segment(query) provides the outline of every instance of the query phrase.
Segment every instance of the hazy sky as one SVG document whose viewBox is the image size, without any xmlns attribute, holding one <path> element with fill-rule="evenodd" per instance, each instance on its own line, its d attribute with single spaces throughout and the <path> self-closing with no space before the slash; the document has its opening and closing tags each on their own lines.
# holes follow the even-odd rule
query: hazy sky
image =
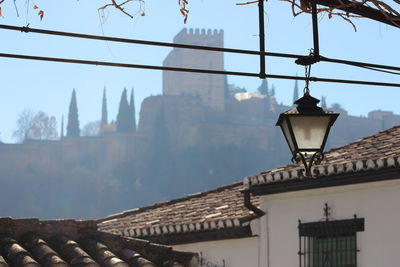
<svg viewBox="0 0 400 267">
<path fill-rule="evenodd" d="M 78 0 L 63 0 L 51 1 L 39 0 L 35 2 L 45 13 L 43 21 L 35 14 L 39 11 L 32 9 L 33 3 L 26 9 L 24 0 L 17 0 L 19 18 L 11 0 L 7 0 L 1 5 L 3 14 L 0 18 L 0 24 L 24 26 L 28 23 L 33 27 L 54 30 L 169 42 L 183 28 L 225 29 L 225 47 L 258 50 L 258 16 L 256 5 L 237 6 L 235 0 L 190 0 L 190 14 L 186 26 L 180 14 L 177 0 L 146 0 L 145 15 L 131 19 L 112 8 L 105 12 L 106 20 L 101 24 L 97 8 L 109 1 Z M 25 108 L 43 111 L 60 119 L 63 114 L 67 116 L 69 101 L 72 89 L 76 88 L 81 126 L 90 121 L 99 120 L 101 112 L 101 98 L 103 87 L 107 87 L 109 119 L 115 118 L 121 93 L 124 87 L 135 88 L 137 112 L 144 97 L 161 93 L 161 71 L 127 69 L 32 61 L 0 58 L 0 111 L 1 117 L 0 132 L 2 141 L 12 142 L 11 136 L 18 114 Z M 0 30 L 0 52 L 132 63 L 160 65 L 171 48 L 166 48 L 76 39 Z M 320 48 L 322 56 L 398 66 L 400 57 L 398 50 L 400 35 L 399 29 L 365 19 L 354 20 L 358 31 L 354 32 L 350 24 L 338 18 L 329 19 L 325 16 L 320 16 Z M 265 4 L 266 24 L 266 46 L 268 51 L 301 54 L 307 54 L 312 45 L 311 22 L 310 15 L 292 16 L 290 4 L 275 0 L 271 0 Z M 326 96 L 328 104 L 339 101 L 352 115 L 365 115 L 370 111 L 376 109 L 390 110 L 400 114 L 400 88 L 349 85 L 328 83 L 311 83 L 311 94 L 317 97 Z M 381 73 L 334 64 L 320 63 L 313 66 L 312 75 L 320 77 L 367 80 L 400 83 L 400 76 Z M 225 54 L 225 70 L 258 72 L 258 58 L 254 56 Z M 267 72 L 272 74 L 295 75 L 304 75 L 304 68 L 296 65 L 293 59 L 267 58 Z M 268 83 L 276 85 L 276 96 L 279 102 L 291 104 L 294 81 L 270 79 Z M 254 92 L 260 83 L 260 79 L 229 76 L 229 81 Z M 300 88 L 304 86 L 304 82 L 299 82 Z"/>
</svg>

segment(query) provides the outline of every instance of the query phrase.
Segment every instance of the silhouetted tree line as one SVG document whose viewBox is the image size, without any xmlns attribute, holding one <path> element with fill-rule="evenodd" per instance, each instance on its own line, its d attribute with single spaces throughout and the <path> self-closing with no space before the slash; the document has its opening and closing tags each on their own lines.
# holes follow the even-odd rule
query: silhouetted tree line
<svg viewBox="0 0 400 267">
<path fill-rule="evenodd" d="M 130 100 L 128 104 L 127 93 L 126 87 L 122 92 L 118 112 L 115 123 L 116 131 L 120 133 L 127 133 L 136 131 L 136 118 L 135 114 L 134 93 L 133 88 L 131 91 Z M 70 102 L 68 115 L 67 128 L 67 137 L 78 137 L 82 134 L 79 126 L 78 110 L 77 103 L 76 94 L 75 90 L 73 90 Z M 109 125 L 108 118 L 107 101 L 106 94 L 106 90 L 104 87 L 103 93 L 101 113 L 101 118 L 100 122 L 90 122 L 83 128 L 86 128 L 83 134 L 89 136 L 98 135 L 101 131 L 101 129 Z"/>
</svg>

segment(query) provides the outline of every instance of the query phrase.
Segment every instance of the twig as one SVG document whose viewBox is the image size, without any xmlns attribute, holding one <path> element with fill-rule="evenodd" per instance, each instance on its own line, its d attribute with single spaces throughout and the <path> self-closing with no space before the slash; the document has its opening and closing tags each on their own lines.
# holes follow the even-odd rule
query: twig
<svg viewBox="0 0 400 267">
<path fill-rule="evenodd" d="M 129 14 L 131 13 L 126 12 L 122 6 L 128 3 L 134 1 L 132 0 L 127 0 L 124 2 L 120 4 L 117 4 L 115 0 L 111 0 L 111 3 L 105 5 L 97 9 L 99 10 L 103 10 L 107 8 L 108 7 L 112 6 L 119 10 L 123 13 L 131 18 L 133 18 L 133 15 Z"/>
<path fill-rule="evenodd" d="M 16 0 L 13 0 L 14 5 L 16 12 L 18 18 L 19 16 L 19 14 L 18 9 L 16 4 Z"/>
<path fill-rule="evenodd" d="M 256 0 L 254 1 L 248 2 L 236 3 L 236 5 L 245 5 L 257 3 L 259 2 Z"/>
</svg>

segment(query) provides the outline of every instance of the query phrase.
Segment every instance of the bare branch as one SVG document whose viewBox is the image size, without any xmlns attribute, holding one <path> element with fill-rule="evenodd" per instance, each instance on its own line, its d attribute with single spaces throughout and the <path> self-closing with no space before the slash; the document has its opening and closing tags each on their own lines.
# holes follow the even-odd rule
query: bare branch
<svg viewBox="0 0 400 267">
<path fill-rule="evenodd" d="M 246 5 L 251 4 L 258 3 L 258 0 L 254 1 L 241 3 L 236 3 L 236 5 Z"/>
<path fill-rule="evenodd" d="M 353 1 L 345 0 L 316 0 L 317 4 L 344 11 L 344 12 L 358 15 L 365 18 L 369 18 L 392 26 L 399 27 L 399 26 L 395 21 L 399 21 L 400 17 L 397 12 L 392 9 L 393 11 L 389 12 L 385 10 L 379 5 L 377 0 L 368 1 L 375 5 L 378 9 L 373 8 L 368 6 L 366 1 L 364 2 Z M 344 13 L 341 14 L 345 16 Z M 339 16 L 343 18 L 343 16 Z"/>
<path fill-rule="evenodd" d="M 326 8 L 320 8 L 316 11 L 320 13 L 324 12 L 328 14 L 328 18 L 335 16 L 339 17 L 350 23 L 356 31 L 355 25 L 350 18 L 368 18 L 374 20 L 396 27 L 400 27 L 400 12 L 398 11 L 390 5 L 379 0 L 363 0 L 359 1 L 355 0 L 315 0 L 318 5 L 326 6 Z M 280 0 L 286 2 L 290 2 L 293 16 L 297 16 L 303 13 L 311 13 L 311 0 Z M 239 3 L 237 5 L 253 4 L 259 1 L 249 1 L 251 2 Z M 396 4 L 400 4 L 400 0 L 392 0 Z M 370 3 L 377 8 L 370 7 L 368 3 Z M 333 12 L 336 10 L 340 10 L 344 12 Z"/>
<path fill-rule="evenodd" d="M 329 18 L 336 16 L 341 18 L 350 23 L 353 27 L 355 26 L 351 19 L 352 18 L 368 18 L 374 20 L 396 27 L 400 27 L 400 12 L 397 5 L 400 5 L 400 0 L 391 0 L 396 5 L 393 6 L 380 0 L 282 0 L 280 1 L 290 2 L 293 15 L 294 16 L 304 13 L 311 13 L 311 8 L 310 1 L 316 1 L 317 4 L 321 6 L 325 6 L 325 8 L 319 8 L 317 13 L 327 13 Z M 103 11 L 111 6 L 133 19 L 138 14 L 144 16 L 145 14 L 142 7 L 146 0 L 125 0 L 121 3 L 117 3 L 117 0 L 107 0 L 110 2 L 98 8 L 99 11 Z M 179 10 L 184 19 L 184 24 L 187 21 L 189 13 L 189 0 L 177 0 L 178 2 Z M 129 12 L 124 8 L 130 3 L 133 4 L 133 2 L 140 2 L 139 12 L 133 14 Z M 251 1 L 237 3 L 237 5 L 245 5 L 258 3 L 258 0 L 249 0 Z M 6 0 L 0 0 L 1 5 Z M 343 12 L 334 12 L 338 10 Z M 12 0 L 15 4 L 16 0 Z"/>
<path fill-rule="evenodd" d="M 111 3 L 105 5 L 99 8 L 98 10 L 103 10 L 107 8 L 108 7 L 112 6 L 119 10 L 123 13 L 131 18 L 133 18 L 133 15 L 129 14 L 131 13 L 126 12 L 122 6 L 130 2 L 135 1 L 133 0 L 127 0 L 124 2 L 120 4 L 116 3 L 116 1 L 115 0 L 111 0 Z"/>
</svg>

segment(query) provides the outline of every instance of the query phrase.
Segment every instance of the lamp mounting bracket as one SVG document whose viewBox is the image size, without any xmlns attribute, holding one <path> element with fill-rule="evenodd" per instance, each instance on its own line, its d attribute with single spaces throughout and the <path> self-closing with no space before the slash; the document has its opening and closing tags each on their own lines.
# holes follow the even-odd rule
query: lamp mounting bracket
<svg viewBox="0 0 400 267">
<path fill-rule="evenodd" d="M 304 65 L 302 66 L 311 65 L 320 61 L 321 61 L 320 53 L 319 48 L 319 43 L 318 22 L 318 13 L 316 0 L 310 0 L 312 18 L 313 30 L 313 52 L 308 56 L 302 56 L 296 59 L 295 63 L 299 65 Z"/>
<path fill-rule="evenodd" d="M 302 162 L 304 167 L 303 171 L 303 175 L 306 177 L 314 177 L 312 171 L 311 172 L 313 164 L 316 165 L 320 164 L 323 159 L 324 159 L 324 155 L 321 150 L 316 152 L 314 152 L 314 153 L 310 158 L 306 158 L 306 156 L 302 153 L 298 152 L 293 156 L 292 161 L 293 163 L 297 163 Z"/>
<path fill-rule="evenodd" d="M 313 54 L 312 54 L 308 56 L 302 56 L 297 59 L 296 59 L 295 63 L 299 65 L 305 66 L 309 66 L 316 63 L 321 61 L 319 55 L 317 56 Z"/>
</svg>

